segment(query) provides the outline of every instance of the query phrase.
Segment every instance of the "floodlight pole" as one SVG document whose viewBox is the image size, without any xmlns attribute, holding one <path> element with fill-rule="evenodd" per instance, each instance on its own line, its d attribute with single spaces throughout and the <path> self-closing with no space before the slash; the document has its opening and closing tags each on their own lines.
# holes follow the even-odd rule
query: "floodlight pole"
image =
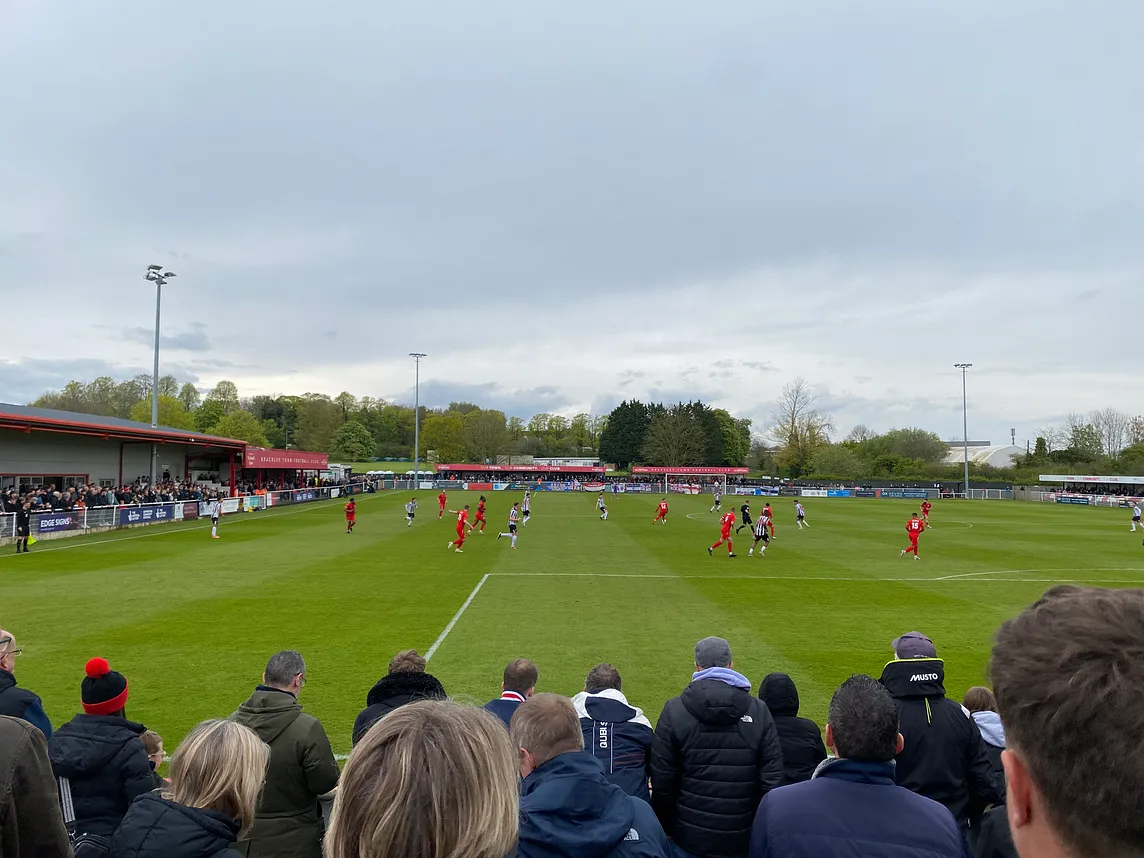
<svg viewBox="0 0 1144 858">
<path fill-rule="evenodd" d="M 159 387 L 159 360 L 161 305 L 161 289 L 167 282 L 169 278 L 176 276 L 173 272 L 163 270 L 163 266 L 149 265 L 145 275 L 145 279 L 156 283 L 156 303 L 154 337 L 152 386 L 151 428 L 155 430 L 158 426 Z M 158 446 L 154 441 L 151 445 L 151 454 L 149 484 L 152 489 L 156 485 L 158 452 Z"/>
<path fill-rule="evenodd" d="M 415 361 L 415 455 L 414 464 L 415 484 L 414 489 L 418 488 L 420 483 L 419 474 L 419 365 L 421 359 L 428 356 L 424 353 L 410 353 L 410 355 Z"/>
<path fill-rule="evenodd" d="M 964 475 L 965 495 L 966 499 L 970 499 L 968 451 L 967 412 L 966 377 L 968 368 L 972 367 L 972 363 L 960 363 L 955 365 L 955 368 L 961 369 L 963 378 L 963 432 L 964 454 Z"/>
</svg>

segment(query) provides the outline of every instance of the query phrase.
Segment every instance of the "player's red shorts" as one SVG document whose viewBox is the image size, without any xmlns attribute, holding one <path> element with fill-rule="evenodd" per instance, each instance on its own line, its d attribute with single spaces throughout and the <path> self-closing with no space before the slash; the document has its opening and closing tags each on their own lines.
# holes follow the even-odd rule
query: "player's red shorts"
<svg viewBox="0 0 1144 858">
<path fill-rule="evenodd" d="M 475 517 L 474 521 L 476 522 L 485 521 L 485 515 L 478 512 Z"/>
<path fill-rule="evenodd" d="M 721 531 L 721 536 L 724 540 L 730 538 L 731 534 L 731 531 L 729 528 Z"/>
<path fill-rule="evenodd" d="M 347 514 L 346 517 L 347 522 L 353 522 L 356 520 L 356 516 L 352 514 Z"/>
</svg>

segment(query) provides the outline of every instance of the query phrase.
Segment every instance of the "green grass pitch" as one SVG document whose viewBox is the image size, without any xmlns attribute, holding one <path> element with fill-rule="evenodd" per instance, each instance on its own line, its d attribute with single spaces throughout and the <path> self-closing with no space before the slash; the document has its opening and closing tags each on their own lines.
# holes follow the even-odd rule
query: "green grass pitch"
<svg viewBox="0 0 1144 858">
<path fill-rule="evenodd" d="M 162 733 L 170 750 L 199 719 L 229 715 L 254 687 L 270 653 L 296 647 L 308 660 L 308 683 L 300 700 L 325 723 L 336 752 L 349 751 L 352 721 L 397 649 L 429 650 L 483 579 L 483 584 L 434 652 L 429 667 L 453 696 L 480 704 L 497 695 L 504 663 L 524 655 L 539 663 L 541 690 L 575 694 L 592 664 L 609 660 L 621 670 L 628 699 L 655 720 L 664 701 L 690 681 L 693 642 L 713 633 L 730 639 L 737 667 L 756 685 L 769 671 L 789 671 L 800 688 L 804 714 L 822 722 L 831 691 L 852 672 L 880 673 L 895 635 L 917 628 L 932 636 L 944 658 L 951 696 L 981 681 L 995 628 L 1057 581 L 1132 586 L 1144 582 L 1144 550 L 1124 511 L 993 501 L 937 501 L 919 562 L 898 557 L 914 502 L 873 499 L 804 499 L 811 529 L 798 532 L 790 498 L 773 499 L 777 537 L 763 559 L 746 556 L 748 539 L 736 540 L 738 558 L 706 554 L 719 532 L 710 497 L 673 496 L 668 526 L 651 525 L 658 495 L 608 497 L 611 519 L 602 523 L 594 510 L 595 494 L 538 494 L 516 552 L 496 536 L 517 493 L 490 492 L 488 533 L 471 536 L 462 555 L 445 549 L 455 530 L 452 515 L 439 522 L 432 492 L 419 492 L 421 507 L 414 527 L 406 528 L 402 506 L 410 495 L 390 492 L 360 499 L 356 533 L 346 536 L 340 500 L 226 517 L 215 541 L 204 521 L 37 543 L 29 556 L 0 555 L 0 625 L 13 631 L 23 649 L 17 680 L 39 693 L 55 725 L 77 712 L 84 662 L 103 655 L 130 680 L 129 716 Z M 476 502 L 476 494 L 453 492 L 449 507 Z"/>
</svg>

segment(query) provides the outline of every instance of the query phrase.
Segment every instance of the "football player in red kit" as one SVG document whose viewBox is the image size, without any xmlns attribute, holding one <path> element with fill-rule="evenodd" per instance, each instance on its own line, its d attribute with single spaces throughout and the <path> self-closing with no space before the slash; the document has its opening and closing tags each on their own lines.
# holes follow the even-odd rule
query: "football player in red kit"
<svg viewBox="0 0 1144 858">
<path fill-rule="evenodd" d="M 768 519 L 769 525 L 768 524 L 771 537 L 774 538 L 775 534 L 775 530 L 773 522 L 773 514 L 770 503 L 768 501 L 764 507 L 762 514 Z"/>
<path fill-rule="evenodd" d="M 347 534 L 352 533 L 356 520 L 356 502 L 351 498 L 348 503 L 345 504 L 344 508 L 347 527 Z"/>
<path fill-rule="evenodd" d="M 447 500 L 446 493 L 443 488 L 437 498 L 439 506 L 439 519 L 443 518 L 445 512 Z"/>
<path fill-rule="evenodd" d="M 728 548 L 728 556 L 733 557 L 737 556 L 733 552 L 733 540 L 731 534 L 736 518 L 734 512 L 729 511 L 721 517 L 721 538 L 716 543 L 709 547 L 709 555 L 713 555 L 713 550 L 726 542 Z"/>
<path fill-rule="evenodd" d="M 462 510 L 457 511 L 453 510 L 448 510 L 452 514 L 456 514 L 458 518 L 456 527 L 457 539 L 449 542 L 447 547 L 455 549 L 457 553 L 463 553 L 462 548 L 469 531 L 472 529 L 473 525 L 468 522 L 469 506 L 465 505 Z"/>
<path fill-rule="evenodd" d="M 900 556 L 904 556 L 908 553 L 913 553 L 915 561 L 919 559 L 918 551 L 918 541 L 920 536 L 927 527 L 919 518 L 917 513 L 914 513 L 910 520 L 907 522 L 906 529 L 910 543 L 909 547 L 902 550 Z"/>
<path fill-rule="evenodd" d="M 921 519 L 924 524 L 929 525 L 929 515 L 933 505 L 926 499 L 921 505 Z"/>
<path fill-rule="evenodd" d="M 479 524 L 478 533 L 483 533 L 486 525 L 486 499 L 482 494 L 479 498 L 473 526 L 476 529 Z"/>
<path fill-rule="evenodd" d="M 666 524 L 668 511 L 669 507 L 668 506 L 667 498 L 665 496 L 658 505 L 657 512 L 652 524 L 657 523 Z"/>
</svg>

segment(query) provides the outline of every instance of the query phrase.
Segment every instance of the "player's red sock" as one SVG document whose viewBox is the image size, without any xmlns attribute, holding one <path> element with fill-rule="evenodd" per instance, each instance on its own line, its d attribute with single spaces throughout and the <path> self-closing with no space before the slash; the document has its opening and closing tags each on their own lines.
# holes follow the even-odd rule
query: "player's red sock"
<svg viewBox="0 0 1144 858">
<path fill-rule="evenodd" d="M 728 552 L 729 554 L 733 553 L 733 545 L 732 541 L 728 540 L 727 544 L 728 546 Z"/>
</svg>

